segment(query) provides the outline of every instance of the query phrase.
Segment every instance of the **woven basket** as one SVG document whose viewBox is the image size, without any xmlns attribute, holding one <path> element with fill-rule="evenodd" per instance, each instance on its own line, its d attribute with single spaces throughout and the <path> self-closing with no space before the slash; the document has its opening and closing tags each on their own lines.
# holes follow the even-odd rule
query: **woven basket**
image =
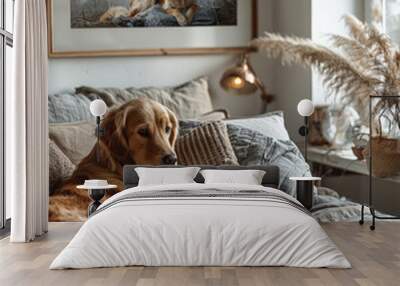
<svg viewBox="0 0 400 286">
<path fill-rule="evenodd" d="M 393 176 L 400 173 L 400 140 L 394 139 L 390 139 L 382 137 L 373 137 L 371 142 L 372 150 L 372 172 L 373 176 L 380 177 L 386 177 Z"/>
</svg>

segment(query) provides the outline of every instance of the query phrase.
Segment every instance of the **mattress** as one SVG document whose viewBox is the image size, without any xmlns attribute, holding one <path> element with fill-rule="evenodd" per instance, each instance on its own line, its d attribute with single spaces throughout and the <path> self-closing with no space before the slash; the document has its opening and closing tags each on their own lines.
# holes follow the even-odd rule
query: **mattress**
<svg viewBox="0 0 400 286">
<path fill-rule="evenodd" d="M 274 266 L 348 268 L 352 266 L 323 230 L 318 223 L 300 203 L 290 196 L 276 189 L 262 186 L 230 184 L 194 184 L 134 187 L 118 193 L 103 203 L 94 215 L 90 217 L 72 240 L 51 264 L 50 269 L 88 268 L 100 267 L 143 266 Z"/>
</svg>

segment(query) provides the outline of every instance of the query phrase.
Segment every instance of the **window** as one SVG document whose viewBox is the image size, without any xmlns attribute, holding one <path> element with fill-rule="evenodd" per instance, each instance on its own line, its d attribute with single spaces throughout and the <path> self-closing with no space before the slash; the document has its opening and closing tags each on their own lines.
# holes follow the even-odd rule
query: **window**
<svg viewBox="0 0 400 286">
<path fill-rule="evenodd" d="M 383 10 L 384 29 L 389 36 L 397 43 L 400 44 L 400 0 L 385 0 L 385 6 Z"/>
<path fill-rule="evenodd" d="M 4 174 L 5 169 L 4 154 L 5 154 L 4 147 L 5 116 L 5 112 L 4 108 L 5 104 L 5 100 L 9 95 L 11 91 L 11 85 L 12 57 L 13 38 L 14 4 L 14 0 L 0 0 L 0 57 L 1 61 L 0 76 L 0 229 L 2 229 L 0 236 L 9 226 L 9 219 L 11 215 L 10 210 L 10 194 L 5 191 L 4 184 L 5 175 Z"/>
<path fill-rule="evenodd" d="M 366 11 L 366 20 L 376 25 L 380 28 L 392 38 L 396 43 L 400 44 L 400 0 L 367 0 Z"/>
</svg>

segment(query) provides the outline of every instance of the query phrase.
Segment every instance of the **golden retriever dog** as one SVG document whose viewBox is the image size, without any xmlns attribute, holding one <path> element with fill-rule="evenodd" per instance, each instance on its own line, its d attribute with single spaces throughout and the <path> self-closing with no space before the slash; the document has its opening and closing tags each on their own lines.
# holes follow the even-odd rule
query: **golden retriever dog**
<svg viewBox="0 0 400 286">
<path fill-rule="evenodd" d="M 143 12 L 148 9 L 157 4 L 159 0 L 129 0 L 129 17 L 134 17 L 140 13 Z"/>
<path fill-rule="evenodd" d="M 134 17 L 138 14 L 159 3 L 164 11 L 164 12 L 175 17 L 177 21 L 180 26 L 186 26 L 192 24 L 193 17 L 198 9 L 198 7 L 195 0 L 129 0 L 129 17 Z"/>
<path fill-rule="evenodd" d="M 87 208 L 90 202 L 87 191 L 75 188 L 78 185 L 83 184 L 85 179 L 107 179 L 110 184 L 116 184 L 119 188 L 113 192 L 107 192 L 106 198 L 123 189 L 122 174 L 124 165 L 130 164 L 149 165 L 174 165 L 177 160 L 174 150 L 178 126 L 176 117 L 173 112 L 164 106 L 154 101 L 146 99 L 137 99 L 125 104 L 117 109 L 108 113 L 101 124 L 105 132 L 100 141 L 79 164 L 70 178 L 50 197 L 49 210 L 49 221 L 81 221 L 87 218 Z M 97 162 L 97 146 L 99 146 L 99 162 Z"/>
<path fill-rule="evenodd" d="M 123 16 L 127 17 L 129 14 L 129 10 L 125 7 L 119 6 L 115 6 L 110 8 L 99 18 L 99 22 L 103 24 L 106 24 L 111 23 L 114 18 L 122 17 Z"/>
</svg>

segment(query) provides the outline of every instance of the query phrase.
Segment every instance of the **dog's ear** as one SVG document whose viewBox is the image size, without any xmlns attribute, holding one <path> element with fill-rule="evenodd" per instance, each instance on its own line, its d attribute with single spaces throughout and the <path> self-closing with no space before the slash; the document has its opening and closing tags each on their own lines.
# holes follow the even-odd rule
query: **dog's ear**
<svg viewBox="0 0 400 286">
<path fill-rule="evenodd" d="M 126 122 L 127 112 L 128 108 L 123 109 L 119 108 L 108 115 L 104 120 L 102 125 L 105 130 L 105 134 L 102 140 L 106 145 L 112 152 L 113 156 L 115 156 L 119 162 L 125 162 L 129 157 L 129 148 L 125 133 L 123 132 Z"/>
<path fill-rule="evenodd" d="M 169 141 L 172 147 L 174 147 L 177 138 L 178 132 L 178 120 L 176 116 L 171 110 L 167 108 L 167 112 L 168 112 L 169 119 L 172 125 L 171 132 L 169 139 Z"/>
</svg>

